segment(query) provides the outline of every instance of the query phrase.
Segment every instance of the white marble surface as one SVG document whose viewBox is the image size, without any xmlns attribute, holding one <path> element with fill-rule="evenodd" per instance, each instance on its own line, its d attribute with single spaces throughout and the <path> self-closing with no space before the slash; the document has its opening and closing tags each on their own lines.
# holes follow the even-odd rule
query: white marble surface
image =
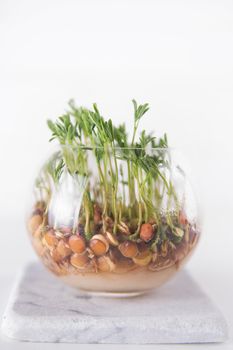
<svg viewBox="0 0 233 350">
<path fill-rule="evenodd" d="M 227 339 L 227 327 L 224 319 L 219 311 L 199 287 L 185 271 L 180 272 L 177 277 L 153 293 L 145 296 L 128 299 L 116 299 L 92 297 L 67 287 L 49 273 L 38 263 L 29 264 L 21 274 L 12 293 L 3 317 L 2 330 L 4 334 L 14 339 L 38 342 L 66 342 L 89 343 L 132 343 L 139 344 L 162 343 L 182 343 L 221 342 Z"/>
</svg>

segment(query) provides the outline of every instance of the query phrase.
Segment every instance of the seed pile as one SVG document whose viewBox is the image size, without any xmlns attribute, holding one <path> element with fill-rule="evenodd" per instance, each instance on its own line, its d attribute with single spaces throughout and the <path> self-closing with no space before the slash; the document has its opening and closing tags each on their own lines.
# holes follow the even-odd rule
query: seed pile
<svg viewBox="0 0 233 350">
<path fill-rule="evenodd" d="M 103 231 L 103 227 L 96 224 L 95 232 L 97 229 L 99 233 L 95 234 L 88 240 L 85 236 L 83 227 L 80 223 L 76 232 L 72 232 L 72 229 L 68 227 L 62 227 L 58 229 L 54 229 L 47 224 L 47 217 L 45 212 L 41 209 L 36 208 L 33 212 L 28 223 L 28 228 L 30 232 L 33 246 L 48 268 L 58 275 L 76 274 L 93 272 L 98 273 L 102 272 L 125 273 L 135 269 L 144 268 L 150 271 L 159 271 L 175 265 L 177 269 L 181 262 L 195 246 L 199 238 L 199 234 L 195 226 L 190 225 L 187 220 L 183 221 L 184 213 L 179 214 L 181 219 L 177 228 L 179 240 L 178 245 L 176 242 L 177 237 L 173 237 L 169 227 L 165 222 L 160 228 L 154 223 L 143 223 L 140 230 L 140 237 L 135 240 L 130 240 L 128 235 L 119 231 L 116 236 L 112 232 L 112 224 L 107 228 L 109 231 Z M 168 238 L 164 239 L 160 236 L 162 231 L 166 232 Z M 124 224 L 125 231 L 127 231 L 126 224 Z M 108 222 L 112 223 L 110 217 Z"/>
</svg>

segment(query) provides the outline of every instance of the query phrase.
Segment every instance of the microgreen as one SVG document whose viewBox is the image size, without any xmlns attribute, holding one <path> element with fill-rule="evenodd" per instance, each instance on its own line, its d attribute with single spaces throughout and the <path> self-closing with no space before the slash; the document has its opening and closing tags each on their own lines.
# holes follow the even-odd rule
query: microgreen
<svg viewBox="0 0 233 350">
<path fill-rule="evenodd" d="M 169 162 L 166 158 L 166 151 L 168 147 L 168 142 L 166 134 L 161 138 L 155 137 L 152 133 L 148 133 L 144 130 L 138 135 L 139 123 L 150 108 L 148 104 L 139 104 L 133 99 L 133 131 L 131 141 L 124 123 L 118 126 L 114 125 L 111 119 L 105 119 L 101 114 L 97 105 L 93 104 L 92 109 L 76 106 L 73 100 L 70 100 L 68 111 L 54 122 L 48 119 L 48 126 L 52 133 L 50 141 L 57 140 L 61 146 L 61 151 L 48 162 L 46 171 L 57 185 L 65 168 L 72 175 L 77 174 L 87 179 L 84 195 L 85 229 L 86 236 L 90 237 L 90 224 L 93 219 L 93 206 L 97 199 L 91 197 L 91 192 L 98 193 L 99 204 L 102 209 L 103 229 L 105 230 L 108 217 L 113 219 L 113 234 L 117 234 L 117 227 L 123 216 L 126 220 L 137 219 L 137 228 L 131 239 L 137 238 L 142 223 L 152 219 L 159 221 L 159 216 L 162 193 L 166 191 L 171 203 L 171 197 L 175 198 L 175 192 L 164 171 L 169 166 Z M 98 173 L 98 179 L 95 183 L 95 188 L 91 189 L 92 168 L 96 168 Z M 90 165 L 90 155 L 95 160 L 95 165 Z"/>
</svg>

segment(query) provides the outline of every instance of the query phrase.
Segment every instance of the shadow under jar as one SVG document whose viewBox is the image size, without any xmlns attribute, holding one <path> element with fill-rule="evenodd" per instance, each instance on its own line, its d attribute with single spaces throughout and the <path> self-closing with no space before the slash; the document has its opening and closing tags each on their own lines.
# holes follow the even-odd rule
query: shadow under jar
<svg viewBox="0 0 233 350">
<path fill-rule="evenodd" d="M 51 156 L 42 168 L 35 183 L 35 200 L 32 212 L 28 222 L 28 228 L 33 247 L 46 267 L 68 284 L 88 292 L 113 295 L 129 295 L 141 294 L 159 286 L 171 278 L 185 262 L 196 246 L 200 233 L 199 223 L 195 199 L 184 171 L 176 159 L 176 152 L 168 148 L 150 148 L 146 149 L 134 148 L 81 147 L 61 146 L 59 150 Z"/>
</svg>

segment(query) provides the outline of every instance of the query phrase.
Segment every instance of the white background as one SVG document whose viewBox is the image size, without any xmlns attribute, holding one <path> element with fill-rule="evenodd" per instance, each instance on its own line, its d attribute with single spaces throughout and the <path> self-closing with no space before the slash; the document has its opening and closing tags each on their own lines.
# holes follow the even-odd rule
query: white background
<svg viewBox="0 0 233 350">
<path fill-rule="evenodd" d="M 89 106 L 96 101 L 103 114 L 117 122 L 125 121 L 129 128 L 132 124 L 132 110 L 131 99 L 135 98 L 140 102 L 150 102 L 150 111 L 142 124 L 148 131 L 152 128 L 159 134 L 167 132 L 171 145 L 181 151 L 190 165 L 191 179 L 196 185 L 204 218 L 203 237 L 197 251 L 188 265 L 190 272 L 222 310 L 229 324 L 231 340 L 233 320 L 233 230 L 232 226 L 233 208 L 233 142 L 232 138 L 233 128 L 232 120 L 233 112 L 233 1 L 222 0 L 182 1 L 118 0 L 50 1 L 0 0 L 0 7 L 0 228 L 0 269 L 2 300 L 2 310 L 6 302 L 6 296 L 17 272 L 23 264 L 35 257 L 27 238 L 24 221 L 30 202 L 32 181 L 40 165 L 50 152 L 52 145 L 48 143 L 49 133 L 46 126 L 46 119 L 55 117 L 63 112 L 69 99 L 74 97 L 78 103 Z M 230 341 L 224 347 L 230 347 Z"/>
</svg>

